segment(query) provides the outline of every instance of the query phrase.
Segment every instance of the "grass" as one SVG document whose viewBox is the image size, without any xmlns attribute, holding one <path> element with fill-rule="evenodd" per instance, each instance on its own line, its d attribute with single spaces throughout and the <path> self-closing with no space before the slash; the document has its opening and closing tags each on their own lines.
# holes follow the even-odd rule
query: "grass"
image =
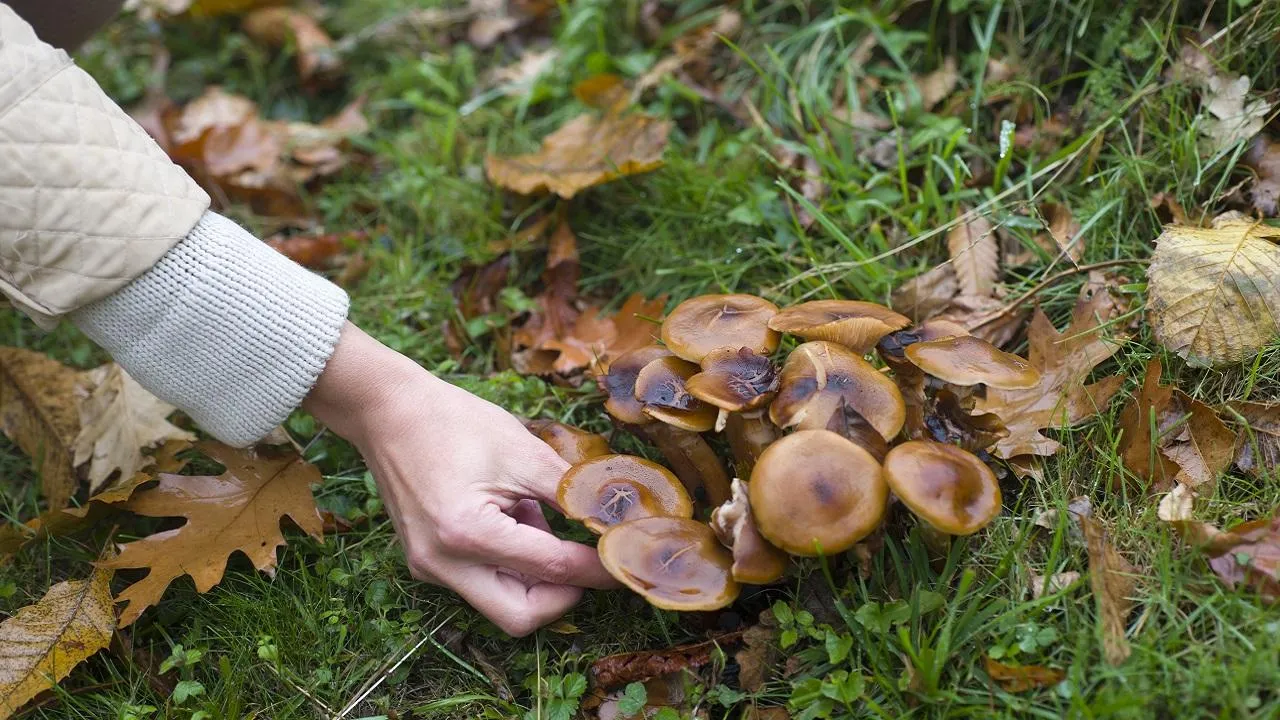
<svg viewBox="0 0 1280 720">
<path fill-rule="evenodd" d="M 1280 7 L 1267 2 L 1096 2 L 1092 0 L 841 3 L 743 0 L 743 34 L 716 55 L 725 97 L 749 94 L 765 124 L 743 122 L 674 80 L 662 84 L 644 106 L 676 121 L 664 169 L 588 191 L 568 209 L 582 251 L 583 291 L 609 298 L 667 293 L 675 300 L 721 289 L 761 293 L 782 303 L 813 296 L 885 300 L 896 285 L 947 258 L 941 235 L 960 208 L 980 206 L 1036 255 L 1002 277 L 1012 298 L 1063 268 L 1033 243 L 1035 206 L 1049 200 L 1066 204 L 1085 227 L 1085 262 L 1148 258 L 1161 221 L 1147 201 L 1159 191 L 1208 213 L 1240 205 L 1241 148 L 1209 156 L 1198 139 L 1204 116 L 1193 88 L 1161 79 L 1190 32 L 1224 28 L 1214 44 L 1219 72 L 1250 75 L 1259 94 L 1280 88 L 1274 32 Z M 842 559 L 804 566 L 796 579 L 745 600 L 741 620 L 773 606 L 793 639 L 762 692 L 746 696 L 733 686 L 734 665 L 703 675 L 699 709 L 710 717 L 749 717 L 748 708 L 788 703 L 796 717 L 1280 717 L 1280 613 L 1247 594 L 1227 591 L 1158 519 L 1146 493 L 1113 491 L 1120 401 L 1084 426 L 1057 434 L 1065 448 L 1045 465 L 1045 482 L 1006 482 L 1006 510 L 989 530 L 953 546 L 944 563 L 933 563 L 907 518 L 894 518 L 889 540 L 864 579 Z M 627 593 L 593 594 L 558 627 L 512 642 L 446 592 L 409 580 L 367 472 L 349 445 L 326 436 L 310 452 L 328 478 L 320 499 L 359 524 L 321 544 L 294 534 L 273 579 L 234 559 L 224 583 L 203 595 L 183 581 L 130 632 L 133 645 L 162 660 L 178 645 L 203 654 L 175 675 L 202 683 L 205 693 L 181 704 L 150 681 L 141 655 L 102 653 L 24 718 L 322 717 L 343 707 L 374 679 L 384 679 L 348 717 L 556 717 L 577 674 L 599 655 L 699 640 L 714 619 L 657 612 Z M 319 119 L 359 93 L 367 94 L 374 130 L 365 142 L 374 170 L 354 169 L 313 198 L 327 228 L 386 227 L 369 275 L 353 292 L 353 319 L 370 333 L 444 376 L 521 414 L 553 416 L 603 431 L 608 426 L 591 387 L 563 388 L 506 373 L 488 338 L 479 336 L 460 360 L 449 355 L 438 330 L 453 306 L 447 286 L 465 264 L 487 260 L 486 245 L 507 235 L 532 208 L 483 182 L 485 154 L 523 150 L 582 109 L 572 85 L 595 71 L 639 75 L 663 52 L 642 39 L 641 2 L 563 2 L 546 31 L 561 57 L 522 99 L 485 93 L 485 71 L 516 59 L 508 45 L 483 52 L 430 31 L 387 42 L 358 42 L 347 56 L 351 87 L 316 97 L 298 86 L 290 57 L 256 48 L 230 20 L 149 24 L 123 17 L 80 54 L 80 61 L 125 105 L 141 99 L 157 42 L 174 53 L 166 89 L 183 100 L 214 82 L 255 99 L 271 117 Z M 1047 530 L 1032 520 L 1086 494 L 1122 552 L 1140 568 L 1137 604 L 1126 625 L 1134 654 L 1119 668 L 1103 662 L 1096 611 L 1087 584 L 1031 601 L 1029 574 L 1088 569 L 1086 554 L 1065 521 Z M 1163 358 L 1166 379 L 1206 402 L 1280 399 L 1280 354 L 1274 346 L 1240 368 L 1196 371 L 1163 352 L 1137 314 L 1133 338 L 1098 374 L 1124 373 L 1135 388 L 1150 357 Z M 0 571 L 0 611 L 37 599 L 50 582 L 79 574 L 107 537 L 98 531 L 36 543 Z M 1258 517 L 1280 506 L 1280 482 L 1229 475 L 1203 513 L 1219 524 Z M 45 336 L 11 311 L 0 316 L 8 343 L 38 349 L 81 367 L 103 357 L 68 327 Z M 982 657 L 1012 649 L 1017 661 L 1063 668 L 1067 679 L 1052 687 L 1011 695 L 987 680 Z M 817 221 L 805 232 L 791 209 L 803 203 L 770 153 L 777 145 L 813 161 L 831 194 L 808 210 Z M 924 111 L 900 90 L 904 80 L 935 69 L 947 55 L 957 58 L 960 86 L 935 114 Z M 6 517 L 26 518 L 36 510 L 30 463 L 8 444 L 0 445 Z M 1073 130 L 1044 149 L 1001 151 L 1011 106 L 1033 125 L 1057 116 Z M 400 2 L 329 3 L 325 24 L 342 37 L 404 11 Z M 837 101 L 874 86 L 858 103 L 896 122 L 891 133 L 857 130 L 836 118 Z M 1036 303 L 1063 327 L 1082 278 L 1074 277 L 1041 291 Z M 656 42 L 664 46 L 715 8 L 709 0 L 683 0 Z M 511 285 L 531 289 L 542 260 L 520 257 Z M 1136 308 L 1144 301 L 1142 265 L 1134 264 L 1122 289 Z M 844 672 L 863 676 L 857 700 L 839 702 Z M 301 414 L 289 426 L 304 440 L 318 429 Z M 1015 68 L 1009 80 L 990 79 L 992 59 Z M 870 150 L 884 136 L 892 139 L 887 163 Z M 877 43 L 870 62 L 859 60 L 868 37 Z M 231 207 L 236 217 L 261 230 L 260 220 Z M 891 622 L 871 612 L 899 608 Z"/>
</svg>

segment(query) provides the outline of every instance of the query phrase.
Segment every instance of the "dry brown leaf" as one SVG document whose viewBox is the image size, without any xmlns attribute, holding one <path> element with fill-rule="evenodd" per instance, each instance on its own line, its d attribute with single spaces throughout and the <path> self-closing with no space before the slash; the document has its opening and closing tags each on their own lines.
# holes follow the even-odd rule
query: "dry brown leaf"
<svg viewBox="0 0 1280 720">
<path fill-rule="evenodd" d="M 242 19 L 242 30 L 253 40 L 274 48 L 283 48 L 291 43 L 296 52 L 299 74 L 304 83 L 321 84 L 335 79 L 343 73 L 343 60 L 334 47 L 332 39 L 314 18 L 298 9 L 286 7 L 264 7 L 251 12 Z"/>
<path fill-rule="evenodd" d="M 731 650 L 743 641 L 744 632 L 732 632 L 702 642 L 656 650 L 630 652 L 602 657 L 592 663 L 589 672 L 592 688 L 607 690 L 620 688 L 630 683 L 698 668 L 713 662 L 718 652 Z"/>
<path fill-rule="evenodd" d="M 1032 665 L 1008 665 L 984 656 L 984 667 L 990 678 L 1008 692 L 1013 693 L 1054 686 L 1065 678 L 1066 673 L 1058 669 Z"/>
<path fill-rule="evenodd" d="M 190 574 L 198 592 L 205 592 L 221 581 L 229 554 L 239 551 L 245 554 L 257 569 L 270 573 L 274 571 L 277 549 L 286 543 L 279 524 L 285 516 L 317 540 L 322 538 L 322 521 L 311 492 L 311 485 L 323 481 L 318 470 L 289 449 L 262 446 L 245 450 L 207 441 L 197 447 L 227 469 L 221 476 L 158 475 L 159 487 L 138 493 L 121 507 L 148 517 L 186 517 L 186 524 L 122 546 L 118 556 L 101 564 L 111 569 L 146 568 L 150 573 L 118 594 L 116 601 L 128 603 L 119 620 L 122 627 L 132 624 L 147 607 L 157 604 L 172 580 Z"/>
<path fill-rule="evenodd" d="M 1123 376 L 1111 376 L 1090 385 L 1083 384 L 1095 366 L 1115 354 L 1123 337 L 1108 338 L 1106 323 L 1123 312 L 1122 301 L 1109 293 L 1113 281 L 1095 271 L 1082 288 L 1067 329 L 1062 332 L 1057 331 L 1044 313 L 1037 309 L 1028 328 L 1029 362 L 1042 374 L 1038 386 L 1025 390 L 990 390 L 976 405 L 976 411 L 994 413 L 1003 420 L 1011 435 L 996 444 L 994 455 L 1007 459 L 1022 455 L 1054 455 L 1060 446 L 1058 442 L 1043 435 L 1040 430 L 1075 424 L 1103 409 L 1124 384 Z"/>
<path fill-rule="evenodd" d="M 1245 523 L 1225 532 L 1210 524 L 1195 520 L 1193 515 L 1194 493 L 1186 486 L 1178 485 L 1161 500 L 1158 510 L 1160 519 L 1171 524 L 1188 543 L 1200 547 L 1209 557 L 1209 564 L 1217 576 L 1230 588 L 1248 587 L 1259 593 L 1266 602 L 1280 602 L 1280 510 L 1270 518 L 1264 518 Z"/>
<path fill-rule="evenodd" d="M 1010 311 L 1005 302 L 997 297 L 962 294 L 955 297 L 943 312 L 935 316 L 938 320 L 946 320 L 958 323 L 967 329 L 971 334 L 998 346 L 1003 346 L 1023 329 L 1028 312 L 1025 308 Z"/>
<path fill-rule="evenodd" d="M 1205 90 L 1202 100 L 1204 108 L 1211 116 L 1200 127 L 1214 153 L 1228 150 L 1240 142 L 1250 139 L 1261 130 L 1271 109 L 1271 103 L 1259 98 L 1249 99 L 1250 78 L 1244 75 L 1231 79 L 1212 74 L 1205 82 Z"/>
<path fill-rule="evenodd" d="M 671 123 L 663 119 L 641 114 L 599 116 L 583 115 L 573 119 L 544 139 L 538 153 L 514 156 L 487 156 L 484 165 L 490 181 L 497 185 L 525 195 L 541 192 L 551 192 L 567 199 L 586 189 L 620 177 L 647 172 L 660 167 Z"/>
<path fill-rule="evenodd" d="M 0 427 L 8 438 L 32 459 L 33 465 L 40 477 L 43 496 L 49 509 L 56 510 L 64 507 L 74 494 L 78 483 L 74 468 L 72 447 L 80 430 L 78 399 L 76 389 L 83 380 L 83 373 L 35 352 L 18 348 L 0 347 Z"/>
<path fill-rule="evenodd" d="M 1272 241 L 1280 236 L 1280 229 L 1245 220 L 1219 218 L 1212 228 L 1168 226 L 1158 239 L 1149 274 L 1148 310 L 1155 335 L 1163 345 L 1195 366 L 1210 366 L 1234 363 L 1255 355 L 1280 333 L 1280 248 Z"/>
<path fill-rule="evenodd" d="M 1280 207 L 1280 145 L 1263 136 L 1259 136 L 1254 141 L 1246 157 L 1247 162 L 1258 173 L 1257 181 L 1250 190 L 1252 206 L 1265 217 L 1275 216 Z"/>
<path fill-rule="evenodd" d="M 1168 215 L 1169 220 L 1175 225 L 1201 225 L 1197 222 L 1193 223 L 1183 207 L 1171 193 L 1159 192 L 1152 196 L 1149 201 L 1150 207 L 1158 212 L 1163 209 Z"/>
<path fill-rule="evenodd" d="M 109 585 L 112 575 L 111 571 L 98 569 L 86 580 L 63 581 L 50 588 L 38 602 L 20 609 L 0 625 L 0 720 L 11 717 L 26 703 L 67 676 L 74 667 L 107 646 L 116 627 L 116 620 Z"/>
<path fill-rule="evenodd" d="M 920 94 L 922 107 L 926 110 L 930 110 L 954 91 L 959 79 L 957 64 L 954 57 L 948 56 L 938 69 L 915 80 L 916 86 Z"/>
<path fill-rule="evenodd" d="M 584 104 L 601 110 L 617 112 L 625 108 L 630 102 L 630 93 L 622 77 L 612 73 L 602 73 L 593 75 L 577 83 L 573 88 L 573 92 L 576 98 Z"/>
<path fill-rule="evenodd" d="M 643 75 L 636 81 L 632 96 L 638 98 L 647 90 L 660 84 L 666 77 L 686 69 L 701 82 L 707 83 L 711 62 L 710 56 L 716 48 L 722 45 L 721 38 L 734 39 L 742 28 L 742 15 L 736 11 L 728 8 L 722 8 L 713 21 L 688 31 L 673 41 L 671 54 L 659 60 Z"/>
<path fill-rule="evenodd" d="M 778 631 L 774 628 L 762 624 L 750 627 L 743 632 L 743 648 L 733 656 L 739 667 L 738 683 L 741 689 L 750 693 L 757 693 L 763 689 L 781 655 L 778 645 Z"/>
<path fill-rule="evenodd" d="M 1047 594 L 1054 594 L 1071 587 L 1081 579 L 1081 573 L 1074 571 L 1066 571 L 1045 576 L 1033 573 L 1030 576 L 1028 584 L 1033 600 L 1039 599 Z"/>
<path fill-rule="evenodd" d="M 470 44 L 479 49 L 488 49 L 504 36 L 546 15 L 557 3 L 553 0 L 469 0 L 468 5 L 473 18 L 468 28 L 467 37 Z"/>
<path fill-rule="evenodd" d="M 120 478 L 131 478 L 152 463 L 153 458 L 141 452 L 169 441 L 194 441 L 196 436 L 169 423 L 167 418 L 176 411 L 175 407 L 157 398 L 131 378 L 118 364 L 111 363 L 85 373 L 85 383 L 80 404 L 80 431 L 73 445 L 73 463 L 77 468 L 88 461 L 89 493 L 96 493 L 114 474 Z"/>
<path fill-rule="evenodd" d="M 1046 245 L 1052 247 L 1055 254 L 1060 253 L 1075 263 L 1079 263 L 1082 259 L 1086 248 L 1083 240 L 1079 235 L 1081 228 L 1081 224 L 1075 220 L 1069 208 L 1062 204 L 1056 203 L 1047 203 L 1041 207 L 1041 211 L 1048 223 L 1047 233 L 1050 241 Z"/>
<path fill-rule="evenodd" d="M 1136 569 L 1121 556 L 1110 543 L 1106 529 L 1096 520 L 1087 515 L 1075 515 L 1085 538 L 1088 552 L 1090 583 L 1097 602 L 1104 657 L 1109 664 L 1120 665 L 1129 656 L 1131 649 L 1126 638 L 1127 619 L 1134 605 L 1133 597 L 1136 585 L 1134 577 Z"/>
<path fill-rule="evenodd" d="M 517 60 L 509 65 L 493 69 L 488 74 L 488 83 L 497 86 L 503 95 L 510 97 L 523 97 L 529 93 L 537 79 L 552 68 L 560 53 L 555 47 L 542 50 L 525 49 Z"/>
<path fill-rule="evenodd" d="M 943 264 L 934 267 L 912 278 L 893 291 L 890 302 L 892 309 L 911 318 L 914 322 L 919 323 L 932 317 L 947 307 L 960 290 L 955 271 L 951 264 Z"/>
<path fill-rule="evenodd" d="M 1242 401 L 1228 403 L 1229 412 L 1227 416 L 1237 415 L 1244 419 L 1246 427 L 1241 429 L 1234 460 L 1237 467 L 1255 477 L 1275 471 L 1280 465 L 1280 403 L 1261 403 Z"/>
<path fill-rule="evenodd" d="M 268 245 L 297 263 L 313 269 L 326 269 L 336 264 L 352 248 L 368 242 L 371 236 L 369 230 L 351 230 L 353 231 L 330 233 L 310 233 L 287 235 L 276 235 L 264 240 Z"/>
<path fill-rule="evenodd" d="M 982 216 L 961 210 L 957 216 L 958 224 L 947 233 L 947 245 L 952 265 L 962 294 L 976 296 L 990 296 L 995 288 L 995 284 L 999 274 L 999 245 L 992 225 Z"/>
</svg>

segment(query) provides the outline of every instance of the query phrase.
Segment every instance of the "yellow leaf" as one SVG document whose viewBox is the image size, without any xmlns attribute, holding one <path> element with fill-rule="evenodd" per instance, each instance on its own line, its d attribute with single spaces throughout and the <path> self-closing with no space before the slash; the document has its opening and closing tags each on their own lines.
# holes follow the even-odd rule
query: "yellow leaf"
<svg viewBox="0 0 1280 720">
<path fill-rule="evenodd" d="M 83 379 L 83 373 L 63 365 L 41 354 L 24 349 L 0 347 L 0 429 L 32 459 L 36 472 L 40 476 L 44 498 L 50 509 L 58 509 L 65 506 L 76 490 L 77 481 L 72 460 L 71 446 L 79 431 L 79 418 L 76 389 Z"/>
<path fill-rule="evenodd" d="M 572 120 L 544 139 L 538 153 L 506 157 L 489 155 L 485 161 L 487 175 L 494 184 L 525 195 L 546 191 L 568 199 L 585 189 L 620 177 L 647 172 L 660 167 L 671 122 L 643 114 L 599 117 L 584 114 Z"/>
<path fill-rule="evenodd" d="M 109 584 L 113 572 L 99 569 L 87 580 L 64 581 L 52 586 L 37 603 L 23 608 L 0 625 L 0 720 L 10 717 L 29 700 L 64 679 L 76 665 L 107 646 L 116 625 Z"/>
<path fill-rule="evenodd" d="M 1213 366 L 1237 362 L 1254 355 L 1280 334 L 1280 249 L 1270 239 L 1280 238 L 1280 229 L 1238 218 L 1219 218 L 1213 227 L 1168 226 L 1159 238 L 1148 274 L 1150 318 L 1156 337 L 1165 347 L 1198 366 Z"/>
</svg>

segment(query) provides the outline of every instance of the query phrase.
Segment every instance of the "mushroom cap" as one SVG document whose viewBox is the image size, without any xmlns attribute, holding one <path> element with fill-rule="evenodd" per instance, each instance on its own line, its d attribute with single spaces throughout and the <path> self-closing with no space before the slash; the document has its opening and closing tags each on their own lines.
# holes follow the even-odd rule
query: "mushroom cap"
<svg viewBox="0 0 1280 720">
<path fill-rule="evenodd" d="M 732 499 L 712 511 L 710 525 L 722 544 L 731 549 L 733 558 L 732 576 L 735 581 L 747 584 L 763 585 L 775 582 L 785 574 L 790 562 L 786 553 L 771 545 L 760 535 L 751 512 L 746 485 L 739 479 L 732 480 Z"/>
<path fill-rule="evenodd" d="M 819 300 L 802 303 L 783 309 L 769 321 L 769 328 L 809 340 L 821 340 L 833 342 L 849 348 L 860 354 L 869 353 L 884 336 L 908 326 L 910 319 L 882 305 L 863 301 L 845 300 Z"/>
<path fill-rule="evenodd" d="M 706 355 L 701 362 L 702 371 L 687 379 L 686 384 L 687 391 L 698 399 L 721 409 L 736 412 L 758 408 L 771 400 L 777 392 L 778 376 L 772 361 L 746 347 L 736 348 L 721 348 Z"/>
<path fill-rule="evenodd" d="M 952 385 L 967 386 L 982 384 L 994 388 L 1006 390 L 1028 389 L 1036 386 L 1040 379 L 1040 372 L 1023 358 L 1003 351 L 986 341 L 972 335 L 963 335 L 908 345 L 905 349 L 906 358 L 926 373 Z"/>
<path fill-rule="evenodd" d="M 604 406 L 606 411 L 620 422 L 638 425 L 648 424 L 653 420 L 643 412 L 643 403 L 636 398 L 635 388 L 637 377 L 641 370 L 650 363 L 662 357 L 668 357 L 672 354 L 662 346 L 655 345 L 639 348 L 625 353 L 610 363 L 608 372 L 598 379 L 599 386 L 608 396 Z"/>
<path fill-rule="evenodd" d="M 952 445 L 928 441 L 907 441 L 890 450 L 884 461 L 884 477 L 892 491 L 915 514 L 938 530 L 953 535 L 970 535 L 986 526 L 1000 512 L 1002 500 L 998 482 L 992 470 L 973 454 Z"/>
<path fill-rule="evenodd" d="M 742 294 L 698 296 L 682 302 L 664 320 L 661 332 L 662 341 L 673 354 L 693 362 L 699 362 L 712 351 L 724 347 L 747 347 L 760 354 L 770 354 L 778 347 L 780 335 L 768 326 L 769 321 L 778 311 L 777 306 L 763 298 Z"/>
<path fill-rule="evenodd" d="M 887 440 L 893 440 L 905 423 L 906 411 L 902 395 L 895 383 L 851 350 L 840 345 L 823 341 L 800 344 L 788 357 L 781 372 L 779 391 L 770 408 L 770 415 L 775 424 L 783 428 L 795 426 L 801 429 L 822 429 L 827 427 L 834 413 L 846 406 L 860 415 Z"/>
<path fill-rule="evenodd" d="M 844 551 L 869 534 L 881 523 L 887 506 L 888 488 L 881 474 L 880 464 L 865 450 L 837 434 L 826 430 L 802 430 L 780 439 L 766 449 L 754 467 L 748 487 L 750 505 L 759 531 L 771 544 L 793 555 L 813 556 Z"/>
<path fill-rule="evenodd" d="M 889 334 L 882 338 L 877 345 L 878 354 L 884 359 L 887 365 L 896 371 L 907 369 L 914 373 L 919 372 L 905 358 L 905 348 L 913 343 L 924 342 L 969 334 L 968 330 L 960 324 L 946 320 L 937 319 L 927 321 L 919 325 Z"/>
<path fill-rule="evenodd" d="M 557 501 L 566 516 L 580 521 L 595 533 L 602 533 L 610 526 L 644 517 L 665 516 L 691 518 L 693 511 L 691 499 L 678 479 L 663 466 L 635 456 L 611 454 L 595 457 L 575 465 L 564 474 L 558 487 Z"/>
<path fill-rule="evenodd" d="M 548 419 L 533 419 L 525 423 L 528 430 L 548 445 L 562 458 L 572 466 L 591 458 L 611 453 L 608 442 L 604 436 Z"/>
<path fill-rule="evenodd" d="M 732 557 L 719 543 L 710 527 L 692 519 L 668 517 L 650 517 L 615 525 L 603 534 L 597 546 L 601 562 L 611 575 L 661 609 L 680 611 L 707 611 L 726 607 L 737 598 L 741 588 L 731 576 Z"/>
<path fill-rule="evenodd" d="M 644 414 L 682 429 L 698 432 L 709 430 L 714 426 L 718 412 L 715 408 L 700 401 L 687 390 L 686 381 L 698 373 L 699 367 L 695 364 L 669 355 L 657 359 L 645 366 L 637 376 L 634 390 L 636 399 L 642 404 Z"/>
</svg>

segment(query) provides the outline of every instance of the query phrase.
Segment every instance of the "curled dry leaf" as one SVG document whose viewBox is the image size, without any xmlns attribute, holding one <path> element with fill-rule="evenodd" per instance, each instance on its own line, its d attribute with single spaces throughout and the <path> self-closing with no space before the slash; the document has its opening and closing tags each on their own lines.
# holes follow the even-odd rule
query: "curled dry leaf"
<svg viewBox="0 0 1280 720">
<path fill-rule="evenodd" d="M 1065 672 L 1059 669 L 1033 665 L 1008 665 L 984 656 L 984 666 L 988 676 L 1006 691 L 1012 693 L 1017 693 L 1035 689 L 1054 686 L 1065 678 Z"/>
<path fill-rule="evenodd" d="M 83 373 L 35 352 L 18 348 L 0 347 L 0 427 L 8 438 L 32 459 L 34 466 L 39 468 L 43 495 L 48 508 L 55 510 L 64 507 L 76 491 L 77 479 L 72 460 L 74 455 L 72 447 L 80 430 L 80 414 L 76 389 L 83 381 Z"/>
<path fill-rule="evenodd" d="M 1271 103 L 1259 98 L 1249 99 L 1251 81 L 1247 75 L 1229 79 L 1218 75 L 1210 75 L 1205 82 L 1202 104 L 1210 116 L 1200 127 L 1214 153 L 1228 150 L 1240 142 L 1250 139 L 1261 130 L 1271 109 Z"/>
<path fill-rule="evenodd" d="M 0 625 L 0 720 L 12 717 L 23 705 L 67 676 L 74 667 L 107 646 L 116 627 L 115 613 L 109 586 L 112 575 L 110 571 L 98 569 L 88 579 L 63 581 L 50 588 L 38 602 L 20 609 Z"/>
<path fill-rule="evenodd" d="M 1074 571 L 1065 571 L 1045 576 L 1033 573 L 1029 577 L 1028 586 L 1033 600 L 1041 598 L 1045 595 L 1057 593 L 1069 588 L 1077 583 L 1081 578 L 1081 573 Z"/>
<path fill-rule="evenodd" d="M 1171 524 L 1187 542 L 1200 547 L 1209 556 L 1209 565 L 1217 576 L 1231 589 L 1248 588 L 1256 592 L 1267 602 L 1280 602 L 1280 511 L 1275 512 L 1273 516 L 1244 523 L 1224 532 L 1213 525 L 1195 520 L 1193 516 L 1194 493 L 1180 484 L 1162 499 L 1158 511 L 1160 519 Z"/>
<path fill-rule="evenodd" d="M 999 273 L 999 245 L 992 225 L 985 218 L 970 211 L 961 211 L 957 217 L 958 224 L 947 233 L 947 246 L 960 289 L 963 294 L 977 296 L 990 296 L 995 288 L 995 283 Z"/>
<path fill-rule="evenodd" d="M 977 412 L 994 413 L 1004 422 L 1010 434 L 995 445 L 994 454 L 1005 459 L 1026 455 L 1054 455 L 1060 446 L 1058 442 L 1042 434 L 1042 429 L 1072 425 L 1102 410 L 1125 383 L 1123 376 L 1110 376 L 1090 385 L 1084 382 L 1095 366 L 1115 354 L 1123 337 L 1105 337 L 1109 321 L 1123 313 L 1122 301 L 1109 293 L 1114 282 L 1094 271 L 1082 288 L 1067 328 L 1062 332 L 1057 331 L 1043 312 L 1037 309 L 1028 328 L 1029 363 L 1040 372 L 1041 378 L 1037 386 L 1026 390 L 990 390 L 976 402 Z"/>
<path fill-rule="evenodd" d="M 1261 403 L 1242 401 L 1228 403 L 1227 417 L 1237 416 L 1244 420 L 1244 426 L 1239 433 L 1234 461 L 1237 467 L 1255 477 L 1272 472 L 1280 465 L 1280 403 Z"/>
<path fill-rule="evenodd" d="M 743 642 L 744 632 L 734 632 L 721 635 L 707 641 L 662 649 L 624 653 L 603 657 L 592 663 L 589 673 L 592 687 L 607 690 L 623 687 L 627 684 L 677 672 L 688 669 L 693 670 L 712 663 L 719 652 L 731 650 Z"/>
<path fill-rule="evenodd" d="M 333 40 L 314 18 L 298 9 L 286 7 L 264 7 L 251 12 L 242 19 L 242 29 L 251 39 L 274 48 L 283 48 L 291 43 L 296 53 L 299 74 L 304 83 L 320 84 L 337 78 L 343 71 L 343 60 L 334 47 Z"/>
<path fill-rule="evenodd" d="M 1121 556 L 1110 543 L 1107 531 L 1098 520 L 1086 515 L 1075 515 L 1086 541 L 1089 563 L 1090 583 L 1097 603 L 1104 658 L 1109 664 L 1118 665 L 1126 660 L 1131 651 L 1126 635 L 1127 619 L 1134 605 L 1133 595 L 1136 585 L 1134 577 L 1136 569 Z"/>
<path fill-rule="evenodd" d="M 1274 242 L 1280 235 L 1280 229 L 1242 219 L 1220 217 L 1212 228 L 1168 226 L 1158 239 L 1152 263 L 1148 270 L 1149 286 L 1148 310 L 1155 335 L 1164 346 L 1196 366 L 1214 366 L 1237 362 L 1254 355 L 1280 334 L 1280 248 Z"/>
<path fill-rule="evenodd" d="M 311 485 L 323 481 L 319 471 L 290 449 L 262 446 L 244 450 L 206 441 L 197 448 L 227 469 L 219 476 L 158 475 L 159 486 L 139 493 L 121 507 L 147 517 L 184 517 L 188 521 L 179 528 L 160 532 L 122 546 L 119 556 L 99 564 L 108 568 L 148 568 L 148 574 L 122 591 L 116 601 L 128 603 L 119 619 L 122 627 L 132 624 L 144 610 L 159 601 L 172 580 L 190 574 L 198 592 L 206 592 L 222 580 L 228 556 L 237 550 L 245 554 L 258 570 L 274 572 L 277 548 L 286 544 L 279 525 L 286 516 L 318 541 L 322 536 L 322 521 L 311 492 Z"/>
<path fill-rule="evenodd" d="M 660 167 L 671 123 L 663 119 L 641 114 L 599 116 L 583 115 L 573 119 L 544 139 L 538 153 L 513 156 L 488 156 L 485 160 L 486 173 L 493 184 L 524 194 L 551 192 L 568 199 L 585 189 L 621 177 L 647 172 Z"/>
</svg>

